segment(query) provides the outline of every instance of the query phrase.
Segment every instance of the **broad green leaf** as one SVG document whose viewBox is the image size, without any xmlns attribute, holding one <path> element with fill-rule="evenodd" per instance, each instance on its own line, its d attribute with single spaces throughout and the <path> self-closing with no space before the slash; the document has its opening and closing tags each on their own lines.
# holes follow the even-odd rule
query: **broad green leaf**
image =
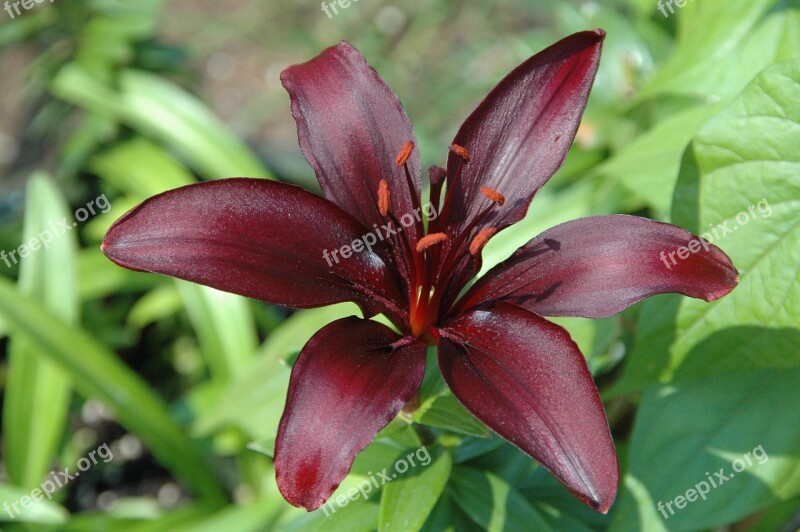
<svg viewBox="0 0 800 532">
<path fill-rule="evenodd" d="M 695 530 L 727 524 L 800 493 L 800 426 L 797 422 L 797 405 L 800 401 L 800 369 L 784 370 L 755 369 L 704 379 L 652 387 L 644 393 L 632 437 L 629 466 L 625 481 L 626 490 L 617 506 L 613 530 Z M 674 502 L 678 496 L 690 499 Z"/>
<path fill-rule="evenodd" d="M 800 285 L 797 281 L 800 268 L 800 142 L 800 59 L 775 65 L 760 75 L 730 107 L 701 130 L 686 153 L 676 191 L 673 212 L 674 222 L 708 238 L 727 252 L 740 273 L 740 283 L 731 294 L 711 303 L 685 298 L 659 297 L 644 304 L 637 332 L 637 340 L 617 392 L 639 389 L 652 381 L 704 376 L 742 368 L 768 367 L 785 368 L 800 366 Z"/>
<path fill-rule="evenodd" d="M 3 409 L 4 461 L 10 481 L 22 488 L 33 489 L 39 485 L 56 458 L 68 417 L 71 395 L 71 388 L 68 376 L 50 360 L 45 360 L 32 351 L 38 349 L 23 337 L 12 335 Z M 32 249 L 29 255 L 21 259 L 19 279 L 19 290 L 37 301 L 66 323 L 75 323 L 78 318 L 78 302 L 76 284 L 76 251 L 77 245 L 75 232 L 61 229 L 59 222 L 63 219 L 72 221 L 72 215 L 54 182 L 44 174 L 33 174 L 27 186 L 23 243 Z"/>
<path fill-rule="evenodd" d="M 407 475 L 396 479 L 386 485 L 382 491 L 379 527 L 380 532 L 417 530 L 421 528 L 440 496 L 448 480 L 452 467 L 452 459 L 448 451 L 444 450 L 432 462 L 427 464 L 421 463 Z"/>
<path fill-rule="evenodd" d="M 0 482 L 0 501 L 7 504 L 0 513 L 0 522 L 11 522 L 34 523 L 41 525 L 62 525 L 66 523 L 69 517 L 69 512 L 61 506 L 45 497 L 41 490 L 33 496 L 31 491 L 6 484 Z M 25 501 L 25 507 L 21 504 Z"/>
<path fill-rule="evenodd" d="M 527 501 L 506 482 L 490 472 L 457 466 L 453 471 L 450 485 L 453 501 L 482 528 L 491 532 L 527 530 L 548 531 L 550 527 L 537 510 L 532 507 Z"/>
<path fill-rule="evenodd" d="M 213 502 L 220 502 L 226 497 L 196 443 L 188 437 L 185 430 L 172 419 L 162 399 L 153 393 L 148 384 L 126 366 L 112 353 L 81 329 L 67 325 L 34 300 L 22 294 L 7 280 L 0 278 L 0 313 L 14 334 L 26 340 L 38 357 L 56 362 L 68 375 L 78 391 L 85 396 L 94 396 L 104 401 L 113 409 L 120 423 L 141 438 L 157 458 L 191 489 Z"/>
<path fill-rule="evenodd" d="M 705 96 L 711 95 L 724 97 L 734 95 L 743 89 L 758 72 L 773 63 L 791 58 L 797 54 L 799 23 L 796 0 L 705 0 L 690 2 L 678 10 L 679 32 L 674 53 L 640 95 L 646 97 L 667 93 Z"/>
</svg>

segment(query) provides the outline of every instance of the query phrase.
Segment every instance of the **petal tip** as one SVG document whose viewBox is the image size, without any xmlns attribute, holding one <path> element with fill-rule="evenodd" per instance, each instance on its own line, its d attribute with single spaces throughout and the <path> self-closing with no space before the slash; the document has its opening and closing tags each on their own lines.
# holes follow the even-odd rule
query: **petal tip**
<svg viewBox="0 0 800 532">
<path fill-rule="evenodd" d="M 607 514 L 615 502 L 618 491 L 618 475 L 612 475 L 612 482 L 603 482 L 602 485 L 596 485 L 592 486 L 584 484 L 581 486 L 579 491 L 576 486 L 567 486 L 570 491 L 581 501 L 595 511 L 602 514 Z"/>
</svg>

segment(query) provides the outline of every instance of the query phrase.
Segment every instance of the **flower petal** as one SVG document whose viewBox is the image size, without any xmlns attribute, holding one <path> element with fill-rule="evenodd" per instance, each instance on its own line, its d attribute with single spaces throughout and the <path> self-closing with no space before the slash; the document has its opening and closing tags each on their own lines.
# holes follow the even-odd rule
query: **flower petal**
<svg viewBox="0 0 800 532">
<path fill-rule="evenodd" d="M 405 214 L 414 215 L 415 204 L 413 197 L 419 198 L 420 182 L 419 152 L 410 122 L 397 97 L 357 50 L 347 43 L 343 42 L 324 51 L 309 62 L 287 68 L 281 75 L 281 80 L 291 97 L 293 115 L 296 121 L 301 149 L 315 172 L 326 197 L 367 227 L 386 222 L 379 212 L 377 190 L 382 179 L 387 181 L 390 193 L 391 211 L 398 220 Z M 410 188 L 403 168 L 396 165 L 396 157 L 408 141 L 414 142 L 415 146 L 407 162 L 415 190 Z M 404 234 L 413 245 L 417 238 L 414 226 L 404 229 Z"/>
<path fill-rule="evenodd" d="M 348 473 L 356 454 L 367 446 L 379 430 L 391 421 L 418 389 L 425 372 L 425 345 L 407 337 L 403 339 L 383 325 L 373 321 L 351 317 L 335 321 L 318 332 L 304 347 L 293 368 L 286 407 L 279 427 L 275 449 L 275 466 L 278 485 L 285 498 L 294 505 L 313 510 L 322 505 Z"/>
<path fill-rule="evenodd" d="M 361 225 L 328 201 L 298 187 L 268 180 L 236 178 L 202 183 L 183 187 L 152 197 L 115 222 L 104 237 L 103 250 L 112 261 L 127 268 L 165 274 L 264 301 L 295 307 L 315 307 L 343 301 L 356 301 L 369 315 L 386 310 L 391 315 L 402 316 L 406 305 L 401 280 L 376 252 L 365 249 L 345 259 L 332 253 L 362 237 L 367 232 Z"/>
<path fill-rule="evenodd" d="M 717 247 L 679 227 L 634 216 L 612 215 L 578 219 L 549 229 L 521 248 L 508 259 L 482 277 L 456 306 L 455 312 L 498 300 L 512 302 L 544 316 L 577 316 L 595 318 L 606 317 L 621 311 L 644 298 L 660 293 L 675 292 L 709 301 L 720 298 L 732 290 L 738 282 L 738 273 L 725 253 Z"/>
<path fill-rule="evenodd" d="M 486 220 L 487 225 L 502 229 L 523 217 L 534 194 L 560 167 L 576 134 L 596 72 L 605 33 L 601 29 L 573 34 L 535 55 L 516 68 L 497 85 L 466 120 L 452 142 L 469 150 L 470 162 L 464 164 L 452 198 L 453 203 L 445 212 L 447 227 L 462 230 L 491 202 L 480 193 L 480 187 L 487 187 L 502 194 L 507 201 Z M 451 151 L 448 161 L 448 184 L 462 163 L 459 156 Z"/>
<path fill-rule="evenodd" d="M 554 474 L 578 498 L 598 511 L 606 513 L 615 498 L 618 484 L 618 463 L 603 406 L 584 359 L 577 347 L 564 329 L 520 307 L 500 302 L 495 309 L 473 311 L 456 319 L 440 331 L 439 364 L 446 382 L 465 407 L 494 431 L 533 457 Z"/>
</svg>

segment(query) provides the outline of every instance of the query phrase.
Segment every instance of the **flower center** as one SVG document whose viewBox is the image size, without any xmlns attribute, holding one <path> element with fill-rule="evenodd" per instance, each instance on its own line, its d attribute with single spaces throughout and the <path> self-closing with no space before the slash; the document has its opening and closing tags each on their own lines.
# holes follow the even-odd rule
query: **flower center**
<svg viewBox="0 0 800 532">
<path fill-rule="evenodd" d="M 471 155 L 465 147 L 453 143 L 449 150 L 458 156 L 459 163 L 453 175 L 449 177 L 446 169 L 434 166 L 429 169 L 430 181 L 430 205 L 439 214 L 430 222 L 425 235 L 421 218 L 416 225 L 417 244 L 413 247 L 407 235 L 392 240 L 392 245 L 405 247 L 404 260 L 400 266 L 405 268 L 410 281 L 409 292 L 409 326 L 414 337 L 421 337 L 437 319 L 444 289 L 454 270 L 464 267 L 464 260 L 478 260 L 482 249 L 497 232 L 496 227 L 483 227 L 484 223 L 493 210 L 504 205 L 505 197 L 497 191 L 487 187 L 480 187 L 480 193 L 491 202 L 463 228 L 442 225 L 447 223 L 449 210 L 453 208 L 454 200 L 463 167 L 471 161 Z M 420 201 L 407 163 L 415 147 L 410 140 L 398 152 L 395 161 L 398 168 L 403 168 L 414 206 L 420 212 Z M 382 217 L 397 224 L 397 220 L 391 210 L 391 193 L 387 180 L 380 180 L 377 192 L 377 207 Z M 443 202 L 441 196 L 444 188 L 445 194 Z"/>
</svg>

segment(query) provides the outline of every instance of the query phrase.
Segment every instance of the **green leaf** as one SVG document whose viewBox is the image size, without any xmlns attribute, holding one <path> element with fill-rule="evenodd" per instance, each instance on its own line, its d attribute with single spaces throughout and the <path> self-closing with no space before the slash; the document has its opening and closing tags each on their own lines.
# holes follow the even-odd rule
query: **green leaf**
<svg viewBox="0 0 800 532">
<path fill-rule="evenodd" d="M 167 282 L 165 278 L 141 272 L 136 272 L 122 268 L 113 263 L 103 254 L 99 247 L 84 249 L 79 254 L 78 260 L 79 294 L 82 301 L 102 298 L 107 296 L 146 290 Z"/>
<path fill-rule="evenodd" d="M 154 288 L 139 298 L 131 308 L 128 317 L 127 324 L 136 329 L 142 329 L 148 325 L 157 321 L 173 315 L 183 310 L 183 303 L 177 289 L 174 284 L 167 284 Z"/>
<path fill-rule="evenodd" d="M 126 366 L 112 353 L 81 329 L 66 324 L 54 316 L 45 308 L 29 297 L 22 294 L 7 280 L 0 278 L 0 313 L 14 334 L 26 340 L 37 355 L 57 363 L 69 376 L 76 389 L 86 396 L 98 397 L 112 408 L 121 424 L 139 436 L 164 466 L 169 468 L 195 492 L 213 502 L 220 502 L 225 499 L 225 495 L 195 442 L 187 437 L 185 429 L 176 424 L 169 414 L 163 400 L 152 392 L 148 384 Z"/>
<path fill-rule="evenodd" d="M 800 493 L 800 426 L 797 422 L 796 406 L 800 401 L 800 370 L 762 370 L 739 371 L 725 376 L 652 387 L 644 393 L 632 437 L 628 474 L 625 480 L 626 489 L 620 500 L 613 523 L 613 530 L 681 530 L 710 528 L 734 522 L 754 512 Z M 676 502 L 676 496 L 698 499 Z M 715 475 L 720 471 L 727 481 Z M 717 488 L 709 481 L 708 476 L 717 483 Z M 704 499 L 698 494 L 705 490 Z"/>
<path fill-rule="evenodd" d="M 199 532 L 216 532 L 220 530 L 242 531 L 253 530 L 273 530 L 274 524 L 285 506 L 282 500 L 277 497 L 258 499 L 243 505 L 230 505 L 210 516 L 199 519 L 194 522 L 188 522 L 181 524 L 188 529 Z M 175 523 L 170 530 L 174 530 Z"/>
<path fill-rule="evenodd" d="M 421 528 L 440 496 L 448 480 L 452 467 L 452 458 L 446 450 L 441 452 L 428 466 L 421 462 L 409 475 L 394 480 L 385 486 L 382 493 L 379 526 L 381 532 L 417 530 Z"/>
<path fill-rule="evenodd" d="M 10 480 L 16 485 L 29 489 L 37 487 L 50 469 L 59 448 L 67 422 L 71 396 L 69 377 L 51 361 L 42 359 L 33 351 L 38 348 L 14 333 L 9 348 L 8 373 L 3 405 L 4 461 Z M 73 218 L 56 185 L 45 174 L 33 174 L 27 186 L 23 243 L 33 249 L 34 243 L 38 248 L 22 259 L 20 266 L 19 290 L 36 300 L 66 323 L 75 323 L 78 318 L 78 302 L 76 284 L 76 233 L 69 231 L 60 234 L 59 221 Z"/>
<path fill-rule="evenodd" d="M 102 177 L 116 188 L 143 199 L 159 193 L 195 182 L 194 177 L 182 166 L 162 149 L 147 139 L 137 137 L 131 140 L 116 144 L 110 149 L 92 158 L 89 164 L 90 171 Z"/>
<path fill-rule="evenodd" d="M 740 283 L 731 294 L 711 303 L 686 298 L 666 297 L 653 298 L 644 305 L 638 327 L 636 344 L 629 358 L 624 377 L 615 390 L 619 393 L 640 389 L 649 383 L 677 378 L 695 378 L 737 369 L 764 367 L 787 368 L 800 366 L 800 285 L 797 281 L 800 268 L 800 142 L 800 59 L 773 66 L 762 73 L 729 108 L 702 129 L 686 153 L 675 195 L 673 222 L 708 238 L 727 252 L 740 273 Z"/>
<path fill-rule="evenodd" d="M 262 347 L 259 351 L 259 357 L 274 357 L 282 359 L 286 359 L 299 352 L 308 340 L 321 328 L 335 320 L 349 316 L 361 315 L 357 305 L 350 303 L 343 303 L 314 309 L 298 310 L 273 330 Z"/>
<path fill-rule="evenodd" d="M 0 500 L 9 505 L 0 512 L 0 522 L 13 522 L 36 523 L 42 525 L 62 525 L 66 523 L 69 517 L 69 512 L 58 504 L 44 498 L 42 492 L 34 495 L 42 500 L 34 500 L 31 491 L 2 483 L 0 483 Z M 23 500 L 28 507 L 22 507 Z"/>
<path fill-rule="evenodd" d="M 412 420 L 416 423 L 432 426 L 468 435 L 483 437 L 488 437 L 490 432 L 486 427 L 462 406 L 448 390 L 439 395 L 425 400 L 419 408 L 412 413 Z"/>
<path fill-rule="evenodd" d="M 310 513 L 287 523 L 276 528 L 277 532 L 328 532 L 338 530 L 350 532 L 371 532 L 377 529 L 380 509 L 378 504 L 359 498 L 340 507 L 335 507 L 326 511 L 326 507 Z"/>
<path fill-rule="evenodd" d="M 176 281 L 178 289 L 213 377 L 225 381 L 244 372 L 257 347 L 257 339 L 254 320 L 247 300 L 239 296 L 184 281 Z"/>
<path fill-rule="evenodd" d="M 283 360 L 272 357 L 260 357 L 253 357 L 244 371 L 224 387 L 223 391 L 214 397 L 214 402 L 209 408 L 199 409 L 199 415 L 193 428 L 193 433 L 205 436 L 223 429 L 234 427 L 242 431 L 252 440 L 263 441 L 275 439 L 287 394 L 290 372 L 290 368 Z"/>
<path fill-rule="evenodd" d="M 175 149 L 191 166 L 209 180 L 233 176 L 272 177 L 252 153 L 221 124 L 202 103 L 179 87 L 156 75 L 140 71 L 129 70 L 119 73 L 119 93 L 101 83 L 76 64 L 70 64 L 62 69 L 53 82 L 53 92 L 60 98 L 107 118 L 120 121 L 149 137 Z"/>
<path fill-rule="evenodd" d="M 698 105 L 659 122 L 596 169 L 599 174 L 613 178 L 623 184 L 632 195 L 645 202 L 657 212 L 660 219 L 666 220 L 670 209 L 672 195 L 679 172 L 682 155 L 692 138 L 702 126 L 723 108 L 720 103 L 711 105 Z"/>
<path fill-rule="evenodd" d="M 507 483 L 492 473 L 458 466 L 453 472 L 451 481 L 452 497 L 456 504 L 480 526 L 490 532 L 529 530 L 545 531 L 551 529 L 539 512 L 535 509 L 517 492 Z"/>
<path fill-rule="evenodd" d="M 735 95 L 761 70 L 772 64 L 795 56 L 798 48 L 798 29 L 800 25 L 796 1 L 756 0 L 704 0 L 700 2 L 690 2 L 679 10 L 679 32 L 674 53 L 642 92 L 642 98 L 667 93 L 690 95 L 711 95 L 723 97 Z"/>
</svg>

